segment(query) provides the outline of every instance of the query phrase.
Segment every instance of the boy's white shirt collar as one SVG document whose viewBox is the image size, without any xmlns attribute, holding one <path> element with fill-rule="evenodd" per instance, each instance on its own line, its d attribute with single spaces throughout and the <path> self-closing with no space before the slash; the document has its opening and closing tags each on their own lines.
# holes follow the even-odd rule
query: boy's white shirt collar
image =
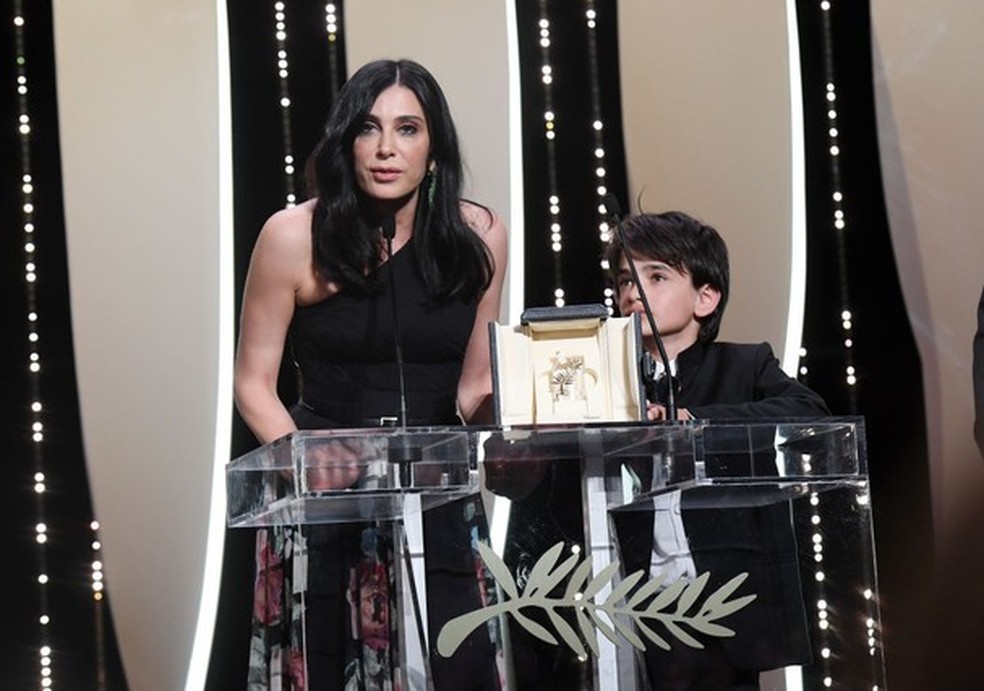
<svg viewBox="0 0 984 691">
<path fill-rule="evenodd" d="M 662 376 L 665 370 L 665 367 L 660 357 L 654 357 L 655 367 L 655 377 L 658 378 Z M 670 361 L 670 367 L 672 376 L 676 376 L 678 371 L 677 361 L 675 358 Z"/>
</svg>

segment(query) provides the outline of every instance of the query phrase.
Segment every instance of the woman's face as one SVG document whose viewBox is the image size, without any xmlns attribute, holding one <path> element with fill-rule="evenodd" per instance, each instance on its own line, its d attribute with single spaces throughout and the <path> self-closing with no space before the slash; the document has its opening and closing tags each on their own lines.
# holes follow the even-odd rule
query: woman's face
<svg viewBox="0 0 984 691">
<path fill-rule="evenodd" d="M 419 100 L 411 90 L 401 85 L 393 85 L 380 93 L 356 136 L 353 145 L 355 176 L 360 189 L 371 198 L 383 201 L 412 200 L 428 169 L 430 145 L 430 136 L 427 122 Z"/>
</svg>

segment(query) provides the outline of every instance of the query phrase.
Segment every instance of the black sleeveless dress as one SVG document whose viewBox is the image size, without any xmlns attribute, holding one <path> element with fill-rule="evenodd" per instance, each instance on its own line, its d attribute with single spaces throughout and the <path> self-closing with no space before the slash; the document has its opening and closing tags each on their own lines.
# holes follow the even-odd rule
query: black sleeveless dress
<svg viewBox="0 0 984 691">
<path fill-rule="evenodd" d="M 396 297 L 406 384 L 408 423 L 414 425 L 460 423 L 456 414 L 457 383 L 476 314 L 476 303 L 459 300 L 436 301 L 429 296 L 417 265 L 413 238 L 380 268 L 381 289 L 371 296 L 339 293 L 322 302 L 297 308 L 290 330 L 293 353 L 301 377 L 303 405 L 310 411 L 334 422 L 334 426 L 359 426 L 378 423 L 379 417 L 400 415 L 399 379 L 395 356 L 394 322 L 388 282 L 392 273 L 396 282 Z"/>
<path fill-rule="evenodd" d="M 251 689 L 307 688 L 312 689 L 394 689 L 398 661 L 392 526 L 375 522 L 356 525 L 318 526 L 298 532 L 290 528 L 260 531 L 257 542 L 257 573 L 249 676 Z M 289 335 L 302 395 L 290 412 L 299 429 L 373 426 L 398 419 L 401 410 L 394 323 L 389 280 L 394 280 L 406 387 L 408 425 L 461 425 L 456 412 L 457 385 L 476 314 L 476 302 L 430 298 L 417 263 L 412 237 L 380 270 L 381 289 L 368 295 L 342 292 L 316 304 L 296 308 Z M 428 613 L 432 643 L 441 624 L 461 612 L 464 603 L 475 609 L 485 604 L 493 581 L 476 559 L 474 541 L 487 531 L 479 497 L 454 502 L 425 513 L 424 532 L 428 579 Z M 430 656 L 435 688 L 494 689 L 501 685 L 496 666 L 498 632 L 492 631 L 450 660 Z M 300 592 L 305 591 L 303 620 Z M 307 669 L 300 663 L 306 651 Z"/>
</svg>

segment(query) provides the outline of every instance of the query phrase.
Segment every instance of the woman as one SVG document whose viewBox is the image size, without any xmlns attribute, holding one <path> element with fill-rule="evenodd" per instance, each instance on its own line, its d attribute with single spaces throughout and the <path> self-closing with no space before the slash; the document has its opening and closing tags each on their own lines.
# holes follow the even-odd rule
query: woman
<svg viewBox="0 0 984 691">
<path fill-rule="evenodd" d="M 402 408 L 388 280 L 396 283 L 405 377 L 407 423 L 417 425 L 485 422 L 491 418 L 491 383 L 488 323 L 498 318 L 507 253 L 506 229 L 491 210 L 461 199 L 462 165 L 453 121 L 439 84 L 423 67 L 407 60 L 367 63 L 339 91 L 322 138 L 308 162 L 308 179 L 318 197 L 274 214 L 263 227 L 255 245 L 244 292 L 239 346 L 235 367 L 235 400 L 242 417 L 262 444 L 300 428 L 361 427 L 400 417 Z M 290 530 L 260 531 L 257 543 L 258 569 L 250 684 L 275 685 L 278 673 L 307 688 L 341 687 L 345 679 L 368 685 L 384 684 L 394 661 L 346 629 L 352 580 L 378 594 L 388 568 L 389 532 L 377 526 L 324 527 L 299 536 Z M 308 542 L 308 589 L 305 639 L 309 679 L 298 679 L 301 625 L 296 606 L 291 612 L 291 557 L 299 540 Z M 277 396 L 277 376 L 288 333 L 301 378 L 301 398 L 289 411 Z M 379 230 L 390 218 L 396 226 L 390 249 Z M 434 541 L 436 517 L 427 515 L 424 539 Z M 451 505 L 442 511 L 475 515 L 476 508 Z"/>
</svg>

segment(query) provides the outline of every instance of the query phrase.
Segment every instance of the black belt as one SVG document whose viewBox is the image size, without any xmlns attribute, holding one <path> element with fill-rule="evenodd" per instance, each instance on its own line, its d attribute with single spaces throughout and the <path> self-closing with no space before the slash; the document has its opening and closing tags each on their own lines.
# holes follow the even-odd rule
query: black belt
<svg viewBox="0 0 984 691">
<path fill-rule="evenodd" d="M 299 401 L 298 405 L 311 413 L 331 422 L 336 426 L 357 428 L 364 427 L 401 427 L 400 416 L 396 415 L 385 415 L 379 416 L 341 419 L 340 417 L 327 416 L 322 413 L 304 401 Z M 461 425 L 461 420 L 456 414 L 449 417 L 445 415 L 443 420 L 437 417 L 423 418 L 407 417 L 406 426 L 414 427 Z"/>
<path fill-rule="evenodd" d="M 399 416 L 382 416 L 378 417 L 363 418 L 345 423 L 348 425 L 363 427 L 397 427 L 401 425 Z M 451 424 L 457 425 L 461 424 L 460 420 L 456 417 L 453 422 L 449 421 L 442 422 L 431 419 L 419 419 L 409 418 L 406 423 L 407 427 L 441 426 Z"/>
</svg>

